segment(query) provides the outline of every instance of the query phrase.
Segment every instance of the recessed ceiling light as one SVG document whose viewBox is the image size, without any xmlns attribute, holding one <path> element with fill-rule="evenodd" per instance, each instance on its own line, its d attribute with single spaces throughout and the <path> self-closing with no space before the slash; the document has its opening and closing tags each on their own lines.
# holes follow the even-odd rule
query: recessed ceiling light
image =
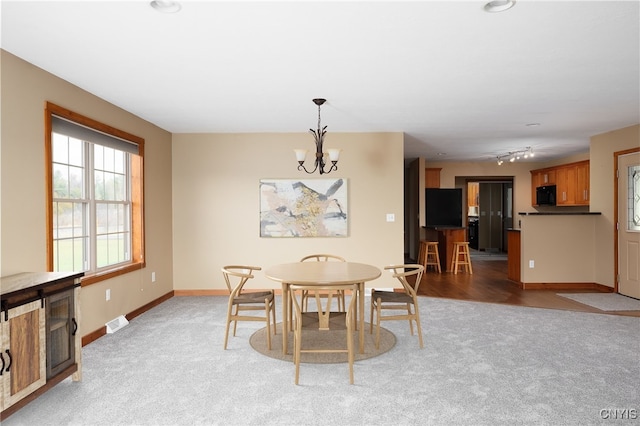
<svg viewBox="0 0 640 426">
<path fill-rule="evenodd" d="M 528 127 L 535 127 L 540 126 L 540 123 L 529 123 L 525 125 Z"/>
<path fill-rule="evenodd" d="M 156 10 L 163 13 L 178 13 L 181 9 L 181 5 L 179 2 L 173 1 L 155 0 L 150 2 L 150 6 Z"/>
<path fill-rule="evenodd" d="M 447 154 L 443 152 L 439 152 L 438 154 L 437 152 L 437 156 L 446 156 Z"/>
<path fill-rule="evenodd" d="M 484 11 L 493 13 L 505 11 L 511 8 L 515 5 L 516 1 L 514 0 L 495 0 L 488 2 L 484 7 Z"/>
</svg>

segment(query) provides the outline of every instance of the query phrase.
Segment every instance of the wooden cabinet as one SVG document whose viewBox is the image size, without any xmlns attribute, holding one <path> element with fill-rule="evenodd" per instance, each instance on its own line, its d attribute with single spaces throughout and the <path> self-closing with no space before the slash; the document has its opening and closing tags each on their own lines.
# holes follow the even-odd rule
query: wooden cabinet
<svg viewBox="0 0 640 426">
<path fill-rule="evenodd" d="M 521 234 L 519 230 L 508 230 L 507 236 L 508 240 L 508 250 L 507 273 L 507 279 L 520 283 L 521 281 Z"/>
<path fill-rule="evenodd" d="M 576 205 L 576 170 L 575 166 L 567 166 L 565 167 L 559 167 L 557 170 L 556 197 L 557 198 L 556 205 Z"/>
<path fill-rule="evenodd" d="M 440 176 L 441 168 L 425 168 L 425 188 L 440 188 Z"/>
<path fill-rule="evenodd" d="M 76 333 L 79 320 L 77 305 L 82 273 L 24 273 L 0 278 L 0 363 L 0 421 L 4 419 L 44 392 L 69 376 L 75 381 L 81 380 L 81 337 Z"/>
<path fill-rule="evenodd" d="M 576 165 L 576 205 L 589 205 L 590 201 L 590 172 L 589 161 L 585 162 L 581 162 Z"/>
<path fill-rule="evenodd" d="M 479 203 L 479 182 L 469 182 L 467 186 L 467 203 L 468 207 L 478 207 Z"/>
<path fill-rule="evenodd" d="M 46 334 L 48 341 L 46 346 L 47 350 L 46 354 L 47 360 L 47 379 L 55 376 L 70 366 L 75 362 L 75 337 L 78 326 L 75 316 L 74 301 L 74 290 L 70 289 L 65 291 L 55 294 L 47 298 L 46 303 Z"/>
<path fill-rule="evenodd" d="M 536 170 L 531 170 L 532 180 L 532 205 L 536 206 L 536 188 L 540 186 L 556 184 L 556 205 L 563 206 L 589 205 L 590 196 L 589 195 L 589 160 L 562 165 L 556 167 Z"/>
<path fill-rule="evenodd" d="M 531 184 L 532 192 L 532 205 L 536 205 L 536 188 L 540 186 L 552 185 L 556 185 L 556 169 L 547 169 L 533 170 L 530 172 L 532 176 L 532 186 Z"/>
<path fill-rule="evenodd" d="M 0 364 L 3 368 L 1 378 L 2 387 L 0 405 L 3 411 L 44 385 L 46 381 L 45 330 L 45 311 L 42 307 L 42 302 L 38 300 L 9 310 L 3 315 L 2 328 L 2 360 Z"/>
</svg>

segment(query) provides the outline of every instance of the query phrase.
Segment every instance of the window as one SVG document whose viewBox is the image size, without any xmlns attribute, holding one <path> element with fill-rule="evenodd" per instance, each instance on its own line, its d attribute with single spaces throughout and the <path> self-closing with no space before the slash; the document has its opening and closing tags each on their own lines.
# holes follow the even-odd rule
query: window
<svg viewBox="0 0 640 426">
<path fill-rule="evenodd" d="M 628 203 L 627 201 L 628 209 L 628 220 L 627 231 L 640 231 L 640 166 L 630 166 L 627 173 L 628 177 Z"/>
<path fill-rule="evenodd" d="M 46 133 L 48 189 L 48 266 L 50 271 L 85 271 L 84 285 L 144 267 L 142 212 L 143 189 L 142 168 L 144 140 L 47 102 Z"/>
</svg>

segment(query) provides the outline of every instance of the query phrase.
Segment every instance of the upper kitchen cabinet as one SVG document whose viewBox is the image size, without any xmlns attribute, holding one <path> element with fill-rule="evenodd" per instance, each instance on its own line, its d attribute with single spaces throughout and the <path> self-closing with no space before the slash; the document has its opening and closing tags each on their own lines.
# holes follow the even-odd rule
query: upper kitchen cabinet
<svg viewBox="0 0 640 426">
<path fill-rule="evenodd" d="M 548 185 L 556 185 L 556 206 L 585 206 L 589 205 L 590 196 L 589 169 L 589 160 L 571 163 L 549 168 L 533 170 L 531 171 L 532 179 L 532 205 L 536 206 L 536 188 Z"/>
<path fill-rule="evenodd" d="M 443 168 L 425 168 L 425 188 L 440 188 L 440 173 Z"/>
</svg>

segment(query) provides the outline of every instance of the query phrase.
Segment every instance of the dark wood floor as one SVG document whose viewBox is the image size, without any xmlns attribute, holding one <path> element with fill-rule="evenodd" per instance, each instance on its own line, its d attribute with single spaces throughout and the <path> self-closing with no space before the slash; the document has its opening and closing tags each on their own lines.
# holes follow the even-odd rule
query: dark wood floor
<svg viewBox="0 0 640 426">
<path fill-rule="evenodd" d="M 427 296 L 492 303 L 565 310 L 589 312 L 613 315 L 619 315 L 640 317 L 640 311 L 603 311 L 557 295 L 564 291 L 556 290 L 521 290 L 519 285 L 507 279 L 507 260 L 482 260 L 482 256 L 472 260 L 473 274 L 461 273 L 456 274 L 444 272 L 440 274 L 431 270 L 425 272 L 422 282 L 419 288 L 419 294 Z M 564 293 L 576 293 L 581 291 L 571 290 Z"/>
</svg>

